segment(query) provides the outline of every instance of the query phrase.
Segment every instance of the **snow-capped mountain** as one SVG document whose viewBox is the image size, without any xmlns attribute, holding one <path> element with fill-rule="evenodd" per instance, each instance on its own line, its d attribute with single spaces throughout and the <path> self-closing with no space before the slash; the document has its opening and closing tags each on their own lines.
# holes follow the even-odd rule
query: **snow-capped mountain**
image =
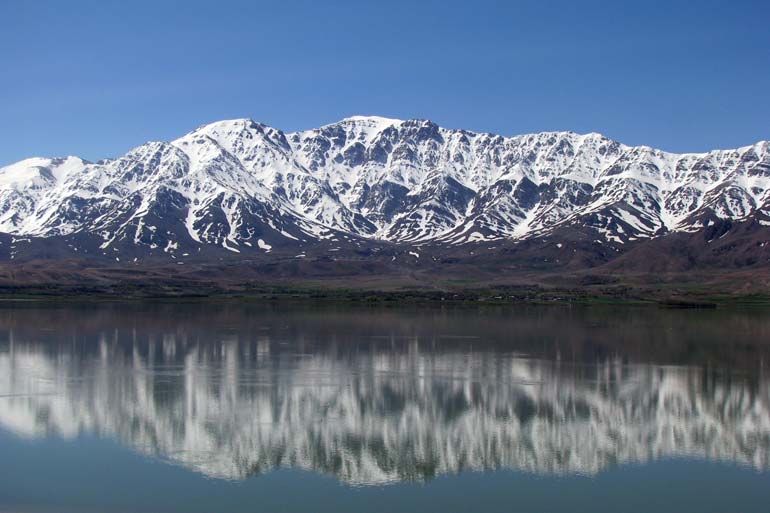
<svg viewBox="0 0 770 513">
<path fill-rule="evenodd" d="M 116 159 L 91 163 L 76 157 L 28 159 L 0 169 L 0 232 L 19 238 L 60 238 L 73 253 L 89 238 L 99 253 L 126 246 L 151 254 L 191 252 L 217 248 L 238 252 L 292 248 L 330 241 L 455 245 L 482 241 L 531 239 L 564 228 L 588 229 L 597 240 L 621 244 L 674 232 L 693 232 L 723 220 L 752 220 L 770 226 L 770 142 L 701 154 L 673 154 L 647 147 L 629 147 L 596 133 L 553 132 L 509 137 L 442 128 L 427 120 L 399 120 L 376 117 L 353 117 L 315 129 L 290 134 L 245 118 L 209 123 L 172 142 L 149 142 Z"/>
</svg>

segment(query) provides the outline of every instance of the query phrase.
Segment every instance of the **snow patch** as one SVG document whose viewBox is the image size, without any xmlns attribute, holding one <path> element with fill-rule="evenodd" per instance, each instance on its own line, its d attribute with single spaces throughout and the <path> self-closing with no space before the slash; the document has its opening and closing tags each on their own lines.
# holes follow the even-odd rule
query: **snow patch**
<svg viewBox="0 0 770 513">
<path fill-rule="evenodd" d="M 270 252 L 272 250 L 272 246 L 268 244 L 262 239 L 258 239 L 257 243 L 259 248 L 262 249 L 266 252 Z"/>
</svg>

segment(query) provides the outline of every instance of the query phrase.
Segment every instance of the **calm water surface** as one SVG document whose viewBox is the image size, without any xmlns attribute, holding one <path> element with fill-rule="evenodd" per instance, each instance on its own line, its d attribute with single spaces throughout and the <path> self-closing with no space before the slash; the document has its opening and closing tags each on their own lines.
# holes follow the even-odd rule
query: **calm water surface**
<svg viewBox="0 0 770 513">
<path fill-rule="evenodd" d="M 763 310 L 678 311 L 651 308 L 487 307 L 385 307 L 254 304 L 126 304 L 50 305 L 0 304 L 0 512 L 397 512 L 401 511 L 546 512 L 770 512 L 770 312 Z"/>
</svg>

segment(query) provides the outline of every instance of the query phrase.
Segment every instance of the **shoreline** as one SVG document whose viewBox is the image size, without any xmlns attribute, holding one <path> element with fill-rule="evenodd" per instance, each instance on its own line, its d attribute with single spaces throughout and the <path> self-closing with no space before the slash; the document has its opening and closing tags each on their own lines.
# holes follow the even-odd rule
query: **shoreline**
<svg viewBox="0 0 770 513">
<path fill-rule="evenodd" d="M 770 307 L 770 294 L 729 294 L 719 293 L 700 295 L 681 295 L 662 296 L 638 294 L 623 296 L 550 290 L 528 295 L 505 294 L 498 291 L 458 291 L 448 292 L 407 290 L 396 291 L 320 289 L 311 290 L 246 292 L 234 291 L 188 292 L 184 291 L 152 292 L 146 293 L 106 291 L 82 293 L 74 293 L 63 290 L 47 292 L 34 291 L 14 293 L 0 292 L 0 303 L 59 303 L 66 302 L 93 303 L 119 302 L 142 303 L 165 302 L 204 303 L 289 303 L 344 304 L 387 306 L 426 304 L 434 305 L 543 306 L 602 306 L 651 307 L 671 309 L 712 309 L 730 307 Z"/>
</svg>

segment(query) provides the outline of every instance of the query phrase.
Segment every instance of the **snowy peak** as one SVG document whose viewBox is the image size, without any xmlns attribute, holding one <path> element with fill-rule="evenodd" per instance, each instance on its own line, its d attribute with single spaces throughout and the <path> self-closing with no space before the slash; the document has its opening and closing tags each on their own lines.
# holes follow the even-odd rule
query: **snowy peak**
<svg viewBox="0 0 770 513">
<path fill-rule="evenodd" d="M 343 237 L 393 242 L 458 244 L 482 241 L 539 237 L 563 228 L 589 230 L 597 239 L 620 244 L 677 231 L 697 231 L 718 220 L 756 220 L 763 225 L 770 216 L 770 146 L 766 141 L 736 149 L 677 155 L 652 148 L 626 146 L 597 133 L 549 132 L 511 137 L 443 128 L 428 120 L 354 116 L 315 129 L 288 133 L 250 119 L 232 119 L 206 124 L 172 142 L 149 142 L 114 160 L 90 163 L 76 157 L 28 159 L 0 169 L 0 232 L 24 236 L 48 237 L 88 232 L 106 244 L 129 243 L 148 248 L 218 246 L 234 251 Z"/>
<path fill-rule="evenodd" d="M 336 126 L 344 126 L 348 127 L 352 130 L 356 130 L 360 133 L 369 135 L 370 138 L 375 135 L 392 126 L 397 126 L 405 122 L 402 120 L 378 116 L 352 116 L 327 125 L 321 128 Z"/>
</svg>

